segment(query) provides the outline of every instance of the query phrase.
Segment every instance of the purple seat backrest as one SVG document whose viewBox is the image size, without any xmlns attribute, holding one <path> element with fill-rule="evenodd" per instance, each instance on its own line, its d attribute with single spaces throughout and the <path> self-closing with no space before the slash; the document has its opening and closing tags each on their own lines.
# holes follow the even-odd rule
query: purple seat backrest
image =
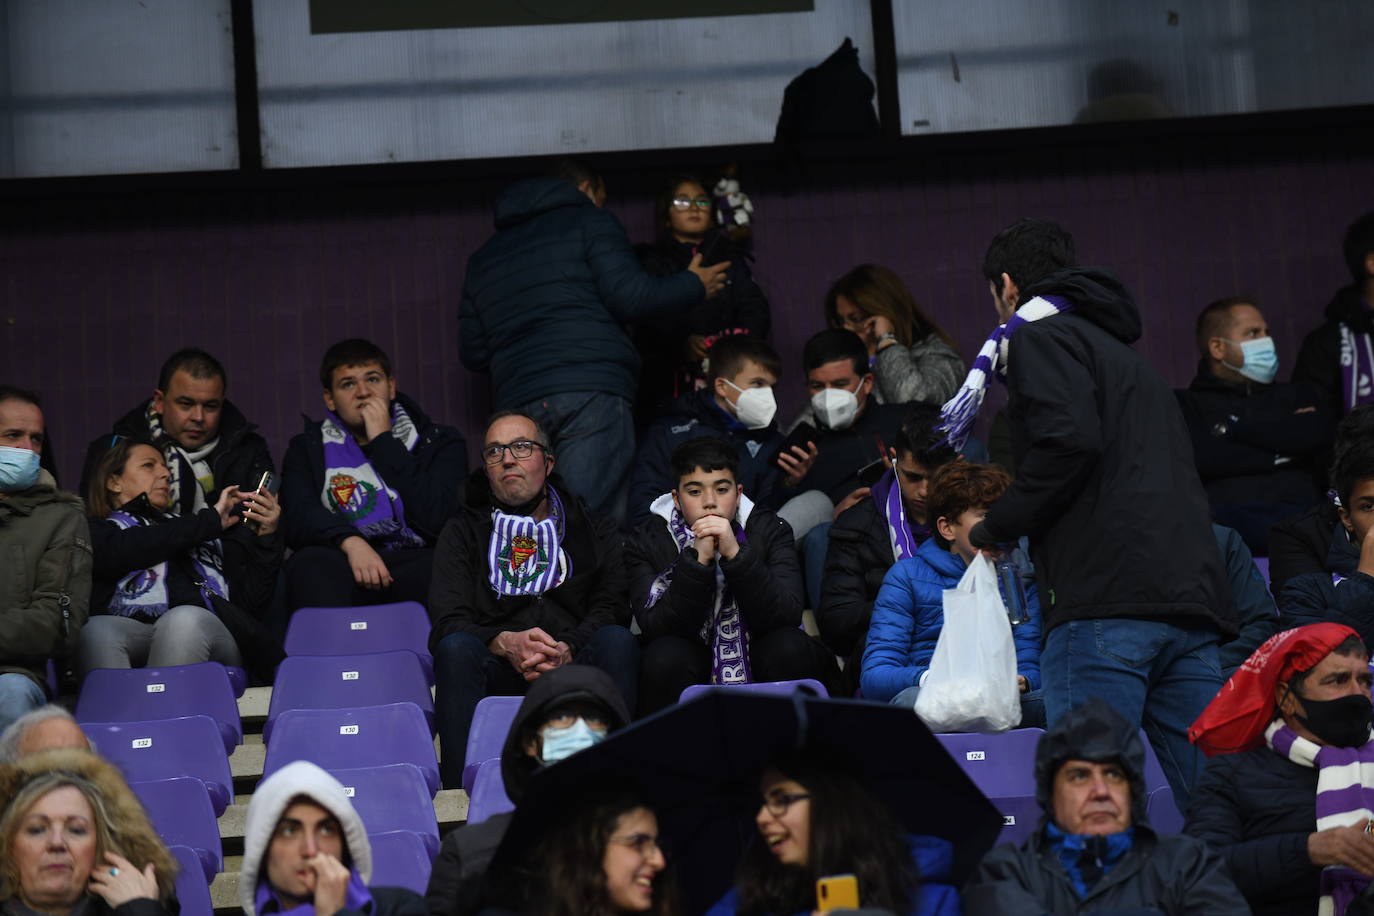
<svg viewBox="0 0 1374 916">
<path fill-rule="evenodd" d="M 480 700 L 475 711 L 466 744 L 465 763 L 462 781 L 464 790 L 471 794 L 478 768 L 484 761 L 500 757 L 512 723 L 524 698 L 520 696 L 487 696 Z"/>
<path fill-rule="evenodd" d="M 278 715 L 267 750 L 263 777 L 296 759 L 310 760 L 325 769 L 372 767 L 402 762 L 415 764 L 423 774 L 432 798 L 439 788 L 438 764 L 431 733 L 423 712 L 411 702 L 349 709 L 289 710 Z"/>
<path fill-rule="evenodd" d="M 1146 816 L 1156 832 L 1162 835 L 1181 833 L 1186 819 L 1176 805 L 1172 789 L 1166 785 L 1148 793 L 1146 808 Z"/>
<path fill-rule="evenodd" d="M 209 881 L 203 879 L 196 850 L 180 845 L 168 846 L 168 850 L 178 862 L 180 869 L 175 882 L 176 894 L 180 907 L 180 916 L 213 916 L 213 905 L 209 890 Z"/>
<path fill-rule="evenodd" d="M 482 763 L 479 767 L 470 796 L 467 820 L 467 824 L 479 823 L 494 815 L 510 811 L 515 807 L 506 794 L 499 759 L 492 759 Z"/>
<path fill-rule="evenodd" d="M 90 672 L 83 682 L 75 713 L 78 722 L 142 721 L 200 715 L 210 716 L 218 725 L 226 754 L 232 753 L 235 746 L 242 742 L 242 726 L 232 685 L 224 666 L 213 661 L 196 664 L 158 668 L 97 669 Z"/>
<path fill-rule="evenodd" d="M 199 779 L 188 777 L 175 777 L 161 780 L 131 782 L 130 787 L 138 797 L 158 834 L 167 846 L 178 845 L 195 849 L 207 883 L 223 868 L 221 837 L 207 789 Z"/>
<path fill-rule="evenodd" d="M 432 868 L 432 855 L 426 848 L 421 838 L 408 831 L 391 831 L 368 835 L 372 854 L 373 870 L 369 886 L 374 887 L 401 887 L 410 889 L 422 895 L 426 892 Z"/>
<path fill-rule="evenodd" d="M 268 716 L 263 728 L 264 740 L 269 743 L 277 715 L 289 709 L 319 709 L 385 705 L 391 703 L 412 702 L 423 711 L 432 732 L 434 711 L 430 688 L 417 657 L 410 651 L 399 650 L 358 655 L 292 656 L 284 659 L 277 670 Z"/>
<path fill-rule="evenodd" d="M 700 694 L 713 689 L 739 690 L 773 694 L 790 694 L 799 690 L 805 691 L 820 697 L 829 697 L 828 692 L 820 682 L 811 678 L 793 680 L 732 685 L 715 685 L 705 684 L 691 685 L 684 689 L 679 697 L 679 702 L 685 702 Z"/>
<path fill-rule="evenodd" d="M 989 797 L 1034 797 L 1036 793 L 1034 766 L 1036 751 L 1043 730 L 1038 728 L 1025 728 L 998 734 L 964 733 L 942 733 L 935 736 L 973 782 Z"/>
<path fill-rule="evenodd" d="M 1253 561 L 1265 583 L 1267 588 L 1270 581 L 1270 559 L 1267 557 L 1254 557 Z"/>
<path fill-rule="evenodd" d="M 331 773 L 343 786 L 368 833 L 383 833 L 400 830 L 410 832 L 420 836 L 430 857 L 437 855 L 439 848 L 438 824 L 428 786 L 421 771 L 411 763 L 375 767 L 331 769 Z"/>
<path fill-rule="evenodd" d="M 1138 732 L 1144 749 L 1144 772 L 1145 790 L 1147 797 L 1159 788 L 1170 786 L 1155 751 L 1143 729 Z"/>
<path fill-rule="evenodd" d="M 1020 844 L 1034 833 L 1040 822 L 1043 812 L 1034 796 L 1012 796 L 1010 797 L 989 797 L 989 801 L 1002 814 L 1004 825 L 997 838 L 997 844 L 1006 843 Z"/>
<path fill-rule="evenodd" d="M 428 682 L 433 684 L 433 661 L 428 649 L 428 641 L 431 625 L 427 612 L 419 602 L 409 601 L 349 608 L 329 607 L 303 607 L 294 611 L 290 620 L 284 646 L 287 655 L 349 655 L 398 650 L 412 650 L 420 660 Z"/>
<path fill-rule="evenodd" d="M 216 817 L 222 815 L 232 798 L 232 778 L 217 724 L 210 716 L 198 715 L 178 718 L 135 722 L 82 722 L 82 729 L 95 744 L 99 753 L 119 767 L 129 782 L 148 781 L 185 776 L 197 778 L 205 784 Z"/>
</svg>

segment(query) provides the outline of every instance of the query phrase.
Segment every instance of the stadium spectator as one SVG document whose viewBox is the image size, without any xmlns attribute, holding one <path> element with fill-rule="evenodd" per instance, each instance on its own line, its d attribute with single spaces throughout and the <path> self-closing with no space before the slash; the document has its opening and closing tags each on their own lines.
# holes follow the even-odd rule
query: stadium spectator
<svg viewBox="0 0 1374 916">
<path fill-rule="evenodd" d="M 1328 621 L 1344 624 L 1354 629 L 1367 644 L 1374 645 L 1374 438 L 1364 437 L 1351 442 L 1342 449 L 1332 470 L 1333 481 L 1342 503 L 1337 510 L 1341 528 L 1332 540 L 1324 571 L 1299 574 L 1289 579 L 1279 597 L 1280 624 L 1285 629 L 1307 624 Z"/>
<path fill-rule="evenodd" d="M 879 402 L 894 404 L 920 402 L 939 406 L 957 391 L 964 374 L 964 366 L 949 335 L 925 313 L 898 276 L 887 267 L 862 263 L 834 282 L 826 296 L 825 311 L 829 327 L 848 329 L 861 337 L 868 351 L 875 381 L 874 394 Z"/>
<path fill-rule="evenodd" d="M 1236 638 L 1222 643 L 1219 648 L 1219 660 L 1223 676 L 1228 678 L 1259 646 L 1279 629 L 1280 623 L 1275 601 L 1247 546 L 1236 531 L 1213 523 L 1212 529 L 1224 561 L 1230 596 L 1236 607 L 1239 632 Z"/>
<path fill-rule="evenodd" d="M 91 614 L 77 640 L 76 669 L 81 678 L 95 668 L 161 667 L 211 661 L 240 666 L 245 649 L 257 650 L 255 623 L 271 596 L 282 557 L 282 542 L 275 532 L 282 511 L 270 491 L 245 492 L 232 485 L 221 490 L 216 504 L 188 515 L 175 514 L 169 483 L 169 470 L 158 448 L 130 439 L 120 439 L 96 463 L 87 500 L 94 560 Z M 252 537 L 229 539 L 221 534 L 246 520 L 257 526 Z M 244 622 L 236 635 L 227 626 Z"/>
<path fill-rule="evenodd" d="M 674 450 L 684 442 L 703 436 L 728 440 L 739 454 L 739 483 L 754 502 L 769 499 L 779 474 L 774 461 L 781 438 L 775 423 L 776 403 L 773 390 L 780 376 L 781 362 L 775 350 L 760 339 L 742 335 L 720 339 L 712 348 L 709 375 L 712 387 L 688 393 L 674 402 L 646 431 L 636 457 L 629 488 L 628 519 L 635 526 L 647 519 L 654 499 L 673 488 L 676 482 L 669 462 Z"/>
<path fill-rule="evenodd" d="M 0 910 L 11 915 L 31 914 L 109 916 L 173 916 L 179 911 L 174 896 L 175 861 L 150 824 L 141 805 L 116 768 L 95 755 L 81 750 L 51 750 L 32 754 L 0 768 Z"/>
<path fill-rule="evenodd" d="M 1102 268 L 1077 267 L 1072 236 L 1053 222 L 1026 218 L 997 234 L 986 253 L 984 269 L 1002 326 L 986 342 L 962 391 L 944 407 L 952 445 L 959 446 L 977 414 L 990 374 L 1005 377 L 1017 477 L 969 536 L 975 549 L 995 548 L 1028 535 L 1040 593 L 1054 596 L 1043 607 L 1046 636 L 1040 660 L 1047 717 L 1051 725 L 1091 695 L 1107 698 L 1137 727 L 1143 722 L 1181 807 L 1202 769 L 1202 757 L 1187 741 L 1187 727 L 1220 687 L 1218 636 L 1234 637 L 1237 625 L 1225 600 L 1224 568 L 1209 526 L 1207 499 L 1193 467 L 1187 430 L 1172 390 L 1130 345 L 1141 335 L 1140 312 L 1118 279 Z"/>
<path fill-rule="evenodd" d="M 761 776 L 762 802 L 754 819 L 758 834 L 738 868 L 735 887 L 707 911 L 707 916 L 733 916 L 737 914 L 812 914 L 816 909 L 816 881 L 825 876 L 852 874 L 857 878 L 860 899 L 865 911 L 881 911 L 898 916 L 953 916 L 961 911 L 958 893 L 950 882 L 955 850 L 949 842 L 938 837 L 906 834 L 886 804 L 842 764 L 818 754 L 803 751 L 777 759 Z"/>
<path fill-rule="evenodd" d="M 519 409 L 546 429 L 564 467 L 563 476 L 595 511 L 611 511 L 620 500 L 635 451 L 631 400 L 638 389 L 639 357 L 623 328 L 625 324 L 684 310 L 723 290 L 728 261 L 704 267 L 699 253 L 675 276 L 656 279 L 643 271 L 619 221 L 603 207 L 607 186 L 598 174 L 577 163 L 564 161 L 551 177 L 525 180 L 506 189 L 495 206 L 496 235 L 469 257 L 459 313 L 459 352 L 467 369 L 491 374 L 496 409 Z"/>
<path fill-rule="evenodd" d="M 856 688 L 873 605 L 888 569 L 898 560 L 915 555 L 917 548 L 932 536 L 927 509 L 930 478 L 958 455 L 940 440 L 944 437 L 933 429 L 939 421 L 938 408 L 918 403 L 909 409 L 894 440 L 895 464 L 871 489 L 870 498 L 860 500 L 838 516 L 830 529 L 821 597 L 815 613 L 821 637 L 835 654 L 847 660 L 845 670 L 851 691 Z"/>
<path fill-rule="evenodd" d="M 862 662 L 861 687 L 865 698 L 913 708 L 927 674 L 944 621 L 943 592 L 957 586 L 977 552 L 969 542 L 969 531 L 986 516 L 989 506 L 1007 489 L 1012 479 L 997 466 L 956 462 L 945 465 L 932 479 L 928 506 L 934 534 L 911 556 L 897 561 L 887 574 L 873 607 L 872 621 Z M 1041 613 L 1039 599 L 1033 582 L 1026 586 L 1026 609 L 1030 619 L 1012 627 L 1017 659 L 1017 679 L 1022 705 L 1022 727 L 1043 727 L 1045 720 L 1041 695 L 1040 656 Z M 1013 554 L 1029 576 L 1034 573 L 1021 550 Z"/>
<path fill-rule="evenodd" d="M 28 711 L 47 703 L 46 667 L 50 658 L 64 658 L 88 614 L 92 564 L 89 536 L 80 498 L 58 490 L 52 475 L 39 467 L 45 432 L 44 415 L 35 395 L 12 386 L 0 386 L 0 556 L 6 558 L 0 568 L 0 731 Z"/>
<path fill-rule="evenodd" d="M 303 606 L 350 606 L 408 600 L 424 602 L 428 593 L 435 540 L 447 519 L 457 507 L 460 482 L 467 471 L 466 444 L 457 429 L 434 423 L 413 400 L 398 391 L 389 356 L 369 340 L 351 339 L 336 343 L 325 352 L 320 371 L 326 417 L 322 422 L 308 422 L 305 431 L 292 439 L 283 462 L 282 502 L 286 511 L 285 535 L 294 554 L 287 568 L 287 598 L 290 610 Z"/>
<path fill-rule="evenodd" d="M 0 733 L 0 764 L 12 763 L 22 756 L 45 750 L 60 749 L 76 749 L 94 752 L 94 747 L 71 715 L 64 707 L 54 704 L 47 704 L 32 710 L 16 719 Z"/>
<path fill-rule="evenodd" d="M 486 695 L 521 695 L 546 672 L 573 662 L 598 666 L 612 678 L 629 709 L 635 708 L 640 647 L 628 628 L 628 603 L 620 537 L 611 519 L 596 515 L 554 474 L 555 456 L 541 427 L 528 415 L 504 410 L 495 414 L 484 435 L 483 468 L 468 476 L 463 510 L 445 525 L 435 551 L 434 575 L 428 607 L 433 625 L 430 638 L 436 673 L 436 717 L 441 747 L 441 775 L 445 786 L 460 786 L 468 731 L 477 703 Z"/>
<path fill-rule="evenodd" d="M 1037 797 L 1045 816 L 1039 829 L 1019 847 L 1004 843 L 987 855 L 964 893 L 965 912 L 994 914 L 1103 913 L 1161 913 L 1170 916 L 1250 913 L 1216 852 L 1192 837 L 1157 835 L 1145 819 L 1144 751 L 1137 728 L 1102 699 L 1095 698 L 1064 715 L 1039 741 L 1035 762 Z"/>
<path fill-rule="evenodd" d="M 1327 623 L 1285 631 L 1270 639 L 1230 681 L 1193 727 L 1194 738 L 1212 758 L 1195 793 L 1185 832 L 1206 842 L 1220 854 L 1256 916 L 1321 912 L 1344 913 L 1346 904 L 1374 876 L 1374 836 L 1368 832 L 1368 804 L 1362 800 L 1373 788 L 1367 775 L 1374 751 L 1370 738 L 1371 678 L 1366 647 L 1349 627 Z"/>
<path fill-rule="evenodd" d="M 501 770 L 507 797 L 518 805 L 529 777 L 539 768 L 553 764 L 586 747 L 597 743 L 629 722 L 630 715 L 614 683 L 600 669 L 574 664 L 551 670 L 534 682 L 513 719 L 501 752 Z M 446 834 L 432 870 L 425 901 L 432 916 L 474 916 L 486 903 L 485 877 L 514 814 L 508 811 Z"/>
<path fill-rule="evenodd" d="M 1334 430 L 1331 412 L 1315 393 L 1304 386 L 1275 381 L 1278 360 L 1268 325 L 1252 299 L 1231 296 L 1211 303 L 1198 315 L 1195 340 L 1201 356 L 1196 378 L 1177 396 L 1192 439 L 1194 459 L 1217 523 L 1238 530 L 1254 555 L 1268 556 L 1269 530 L 1276 521 L 1310 507 L 1318 499 L 1316 462 L 1329 451 Z"/>
<path fill-rule="evenodd" d="M 716 370 L 714 344 L 740 334 L 765 339 L 771 327 L 769 303 L 750 272 L 748 257 L 731 239 L 727 230 L 714 225 L 714 201 L 701 179 L 681 174 L 666 180 L 654 202 L 658 236 L 654 244 L 636 247 L 641 264 L 651 276 L 671 277 L 688 268 L 698 252 L 705 266 L 729 260 L 724 288 L 716 295 L 684 311 L 637 324 L 634 336 L 643 364 L 638 407 L 650 420 L 664 400 L 680 398 L 712 383 Z M 709 360 L 711 370 L 703 370 Z"/>
<path fill-rule="evenodd" d="M 1325 322 L 1309 333 L 1303 341 L 1292 375 L 1292 381 L 1318 392 L 1327 406 L 1338 415 L 1344 415 L 1358 406 L 1374 402 L 1374 210 L 1362 215 L 1348 226 L 1343 241 L 1343 255 L 1351 276 L 1351 283 L 1339 289 L 1325 308 Z"/>
<path fill-rule="evenodd" d="M 256 488 L 264 473 L 275 469 L 265 438 L 227 397 L 227 374 L 216 358 L 200 348 L 185 348 L 171 355 L 161 368 L 153 396 L 113 423 L 112 435 L 151 443 L 161 451 L 171 474 L 172 511 L 187 517 L 218 502 L 223 489 L 234 485 L 245 491 Z M 91 490 L 97 463 L 112 447 L 111 433 L 94 438 L 87 449 L 80 486 L 83 495 Z M 248 536 L 246 530 L 234 536 Z"/>
<path fill-rule="evenodd" d="M 652 502 L 652 514 L 626 543 L 626 559 L 633 607 L 645 643 L 641 679 L 641 710 L 647 714 L 675 703 L 683 689 L 692 684 L 731 684 L 811 678 L 833 685 L 835 664 L 827 649 L 801 629 L 802 585 L 789 526 L 768 509 L 751 501 L 735 480 L 739 458 L 731 443 L 707 436 L 682 443 L 670 456 L 675 485 Z"/>
<path fill-rule="evenodd" d="M 246 916 L 269 916 L 274 913 L 303 912 L 319 916 L 426 916 L 423 899 L 413 891 L 397 887 L 369 887 L 373 862 L 365 826 L 336 778 L 314 764 L 300 759 L 281 768 L 259 783 L 247 808 L 244 830 L 244 853 L 238 885 L 240 903 Z"/>
</svg>

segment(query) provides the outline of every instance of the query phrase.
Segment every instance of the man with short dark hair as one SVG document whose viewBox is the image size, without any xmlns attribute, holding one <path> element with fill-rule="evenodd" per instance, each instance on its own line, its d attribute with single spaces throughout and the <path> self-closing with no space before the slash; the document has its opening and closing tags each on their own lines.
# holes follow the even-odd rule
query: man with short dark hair
<svg viewBox="0 0 1374 916">
<path fill-rule="evenodd" d="M 1197 374 L 1187 390 L 1176 392 L 1192 439 L 1195 462 L 1217 523 L 1237 530 L 1255 555 L 1267 557 L 1269 529 L 1276 521 L 1302 511 L 1319 499 L 1315 476 L 1318 457 L 1329 448 L 1334 428 L 1330 410 L 1315 393 L 1302 386 L 1275 381 L 1279 362 L 1265 317 L 1249 297 L 1228 297 L 1212 302 L 1200 313 L 1196 325 L 1196 341 L 1200 357 Z"/>
<path fill-rule="evenodd" d="M 516 411 L 498 411 L 484 434 L 483 466 L 467 477 L 461 509 L 445 524 L 434 552 L 434 574 L 427 607 L 432 620 L 430 647 L 435 659 L 437 725 L 441 747 L 441 774 L 445 787 L 460 786 L 469 727 L 478 702 L 486 695 L 521 695 L 545 673 L 574 662 L 596 666 L 611 676 L 629 708 L 633 708 L 637 691 L 640 647 L 630 631 L 621 538 L 612 519 L 592 513 L 554 472 L 556 459 L 545 432 L 530 416 Z"/>
<path fill-rule="evenodd" d="M 1351 279 L 1350 284 L 1339 289 L 1324 309 L 1325 322 L 1304 337 L 1291 380 L 1318 393 L 1324 404 L 1338 416 L 1343 416 L 1357 406 L 1374 402 L 1374 210 L 1359 217 L 1348 226 L 1343 241 L 1343 254 Z"/>
<path fill-rule="evenodd" d="M 773 390 L 781 374 L 781 359 L 767 342 L 745 335 L 723 337 L 710 349 L 710 387 L 682 396 L 648 428 L 638 451 L 629 488 L 628 518 L 634 526 L 648 518 L 652 501 L 675 486 L 669 460 L 677 446 L 692 439 L 710 436 L 731 442 L 740 457 L 738 482 L 754 502 L 768 500 L 779 476 L 774 460 L 781 438 L 774 420 L 776 405 Z"/>
<path fill-rule="evenodd" d="M 162 451 L 171 475 L 172 511 L 188 516 L 216 503 L 223 488 L 234 484 L 246 491 L 255 490 L 263 474 L 275 468 L 265 439 L 227 398 L 227 374 L 218 360 L 203 349 L 192 347 L 177 351 L 164 362 L 151 398 L 114 423 L 113 436 L 149 441 Z M 112 437 L 108 434 L 95 438 L 88 447 L 80 487 L 82 496 L 87 494 L 96 463 L 112 446 Z"/>
<path fill-rule="evenodd" d="M 307 422 L 305 431 L 292 439 L 283 462 L 282 504 L 285 538 L 295 552 L 287 567 L 288 611 L 303 606 L 350 606 L 408 600 L 424 602 L 428 596 L 433 545 L 445 521 L 457 505 L 458 488 L 467 468 L 465 441 L 455 428 L 434 423 L 411 398 L 399 392 L 388 355 L 370 341 L 354 338 L 334 344 L 325 352 L 320 371 L 326 419 Z"/>
</svg>

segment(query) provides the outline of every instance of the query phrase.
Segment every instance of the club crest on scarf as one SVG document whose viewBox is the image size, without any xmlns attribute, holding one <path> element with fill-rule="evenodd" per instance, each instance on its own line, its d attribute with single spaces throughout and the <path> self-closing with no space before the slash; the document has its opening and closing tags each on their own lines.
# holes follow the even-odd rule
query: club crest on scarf
<svg viewBox="0 0 1374 916">
<path fill-rule="evenodd" d="M 548 515 L 538 522 L 533 517 L 512 515 L 495 508 L 492 512 L 492 528 L 487 551 L 489 585 L 498 595 L 512 597 L 523 595 L 538 595 L 557 587 L 571 575 L 571 561 L 562 545 L 566 530 L 566 516 L 562 499 L 553 487 L 549 486 L 546 491 L 548 500 Z"/>
<path fill-rule="evenodd" d="M 424 547 L 424 539 L 407 525 L 403 501 L 400 494 L 388 486 L 352 435 L 333 412 L 326 412 L 326 419 L 320 424 L 325 470 L 321 500 L 326 509 L 339 512 L 367 539 L 388 549 Z M 420 439 L 413 421 L 398 401 L 391 405 L 393 427 L 389 434 L 395 437 L 407 451 L 413 453 Z"/>
<path fill-rule="evenodd" d="M 119 596 L 123 599 L 128 600 L 135 599 L 148 593 L 156 586 L 160 578 L 157 568 L 150 568 L 135 572 L 118 585 Z"/>
<path fill-rule="evenodd" d="M 377 487 L 365 480 L 359 480 L 345 473 L 339 473 L 330 477 L 329 490 L 334 500 L 336 508 L 353 521 L 363 518 L 370 514 L 376 506 L 378 492 Z"/>
<path fill-rule="evenodd" d="M 519 587 L 539 577 L 548 567 L 548 557 L 546 552 L 534 538 L 524 535 L 513 536 L 504 549 L 498 553 L 499 569 L 504 579 L 513 586 Z"/>
</svg>

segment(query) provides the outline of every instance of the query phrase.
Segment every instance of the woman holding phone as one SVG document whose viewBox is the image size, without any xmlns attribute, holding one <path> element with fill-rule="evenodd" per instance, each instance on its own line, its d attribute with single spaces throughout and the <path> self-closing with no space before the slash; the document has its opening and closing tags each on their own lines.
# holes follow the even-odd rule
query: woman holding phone
<svg viewBox="0 0 1374 916">
<path fill-rule="evenodd" d="M 268 485 L 246 493 L 235 486 L 225 488 L 215 505 L 183 517 L 172 512 L 168 469 L 160 451 L 150 444 L 118 436 L 96 465 L 87 497 L 93 555 L 93 583 L 90 617 L 80 633 L 74 662 L 80 678 L 95 668 L 161 667 L 213 660 L 230 666 L 243 663 L 240 648 L 226 623 L 253 619 L 243 612 L 267 606 L 284 551 L 277 530 L 281 510 Z M 225 533 L 247 523 L 253 531 L 230 537 Z"/>
<path fill-rule="evenodd" d="M 790 916 L 845 906 L 884 910 L 902 916 L 959 916 L 959 894 L 949 882 L 954 851 L 951 843 L 937 837 L 906 835 L 888 807 L 838 761 L 806 751 L 776 759 L 763 773 L 760 789 L 762 800 L 754 820 L 759 834 L 738 868 L 735 888 L 713 906 L 706 916 Z M 857 901 L 848 893 L 857 890 Z"/>
</svg>

